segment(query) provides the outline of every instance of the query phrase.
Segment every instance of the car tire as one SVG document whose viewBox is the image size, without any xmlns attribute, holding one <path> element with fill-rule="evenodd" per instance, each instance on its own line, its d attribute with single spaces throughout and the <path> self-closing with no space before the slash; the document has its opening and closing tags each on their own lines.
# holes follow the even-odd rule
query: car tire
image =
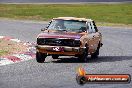
<svg viewBox="0 0 132 88">
<path fill-rule="evenodd" d="M 59 55 L 52 55 L 53 60 L 54 59 L 58 59 Z"/>
<path fill-rule="evenodd" d="M 100 45 L 99 43 L 97 49 L 91 56 L 91 58 L 94 59 L 98 58 L 100 46 Z"/>
<path fill-rule="evenodd" d="M 36 52 L 36 61 L 39 63 L 44 63 L 45 59 L 47 56 L 45 53 Z"/>
<path fill-rule="evenodd" d="M 86 47 L 86 48 L 82 55 L 79 56 L 79 60 L 82 62 L 87 62 L 88 60 L 87 56 L 88 58 L 88 47 Z"/>
</svg>

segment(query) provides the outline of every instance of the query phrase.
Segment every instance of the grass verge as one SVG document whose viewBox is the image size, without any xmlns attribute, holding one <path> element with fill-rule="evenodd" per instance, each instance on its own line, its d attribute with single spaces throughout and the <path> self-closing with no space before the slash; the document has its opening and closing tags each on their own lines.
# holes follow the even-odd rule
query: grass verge
<svg viewBox="0 0 132 88">
<path fill-rule="evenodd" d="M 104 22 L 113 23 L 128 24 L 132 24 L 132 4 L 125 3 L 123 4 L 72 4 L 74 5 L 68 4 L 34 4 L 0 4 L 0 17 L 12 18 L 17 19 L 22 19 L 39 20 L 47 20 L 51 19 L 55 17 L 62 16 L 69 16 L 82 17 L 94 19 L 97 22 Z"/>
</svg>

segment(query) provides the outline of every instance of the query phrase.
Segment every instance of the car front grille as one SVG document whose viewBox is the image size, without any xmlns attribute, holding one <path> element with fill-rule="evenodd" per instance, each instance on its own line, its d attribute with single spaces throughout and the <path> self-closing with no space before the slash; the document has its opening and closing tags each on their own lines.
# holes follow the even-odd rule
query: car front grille
<svg viewBox="0 0 132 88">
<path fill-rule="evenodd" d="M 46 45 L 59 46 L 65 46 L 78 47 L 80 46 L 80 40 L 68 39 L 64 39 L 50 38 L 38 38 L 37 40 L 37 44 L 40 45 Z"/>
</svg>

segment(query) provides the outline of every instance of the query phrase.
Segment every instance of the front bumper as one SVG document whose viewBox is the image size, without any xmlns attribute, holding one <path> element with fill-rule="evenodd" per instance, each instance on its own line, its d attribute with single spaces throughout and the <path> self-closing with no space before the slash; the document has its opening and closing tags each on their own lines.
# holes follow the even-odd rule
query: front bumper
<svg viewBox="0 0 132 88">
<path fill-rule="evenodd" d="M 54 54 L 65 55 L 76 55 L 81 54 L 85 51 L 85 47 L 75 47 L 61 46 L 55 46 L 41 45 L 37 45 L 36 48 L 37 52 L 46 53 L 50 55 L 50 54 Z"/>
</svg>

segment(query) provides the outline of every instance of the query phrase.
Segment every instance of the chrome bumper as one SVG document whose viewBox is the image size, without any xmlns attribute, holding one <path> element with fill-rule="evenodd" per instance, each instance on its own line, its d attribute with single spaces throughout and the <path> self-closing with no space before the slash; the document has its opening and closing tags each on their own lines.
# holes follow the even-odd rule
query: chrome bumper
<svg viewBox="0 0 132 88">
<path fill-rule="evenodd" d="M 37 51 L 41 50 L 41 51 L 45 51 L 45 52 L 64 52 L 65 53 L 65 52 L 75 52 L 75 53 L 80 53 L 80 54 L 83 53 L 85 49 L 85 47 L 68 47 L 68 46 L 48 46 L 48 45 L 38 45 L 36 46 Z M 59 49 L 62 49 L 62 50 L 59 50 Z M 56 49 L 56 50 L 55 50 Z M 57 49 L 58 49 L 58 50 Z"/>
</svg>

